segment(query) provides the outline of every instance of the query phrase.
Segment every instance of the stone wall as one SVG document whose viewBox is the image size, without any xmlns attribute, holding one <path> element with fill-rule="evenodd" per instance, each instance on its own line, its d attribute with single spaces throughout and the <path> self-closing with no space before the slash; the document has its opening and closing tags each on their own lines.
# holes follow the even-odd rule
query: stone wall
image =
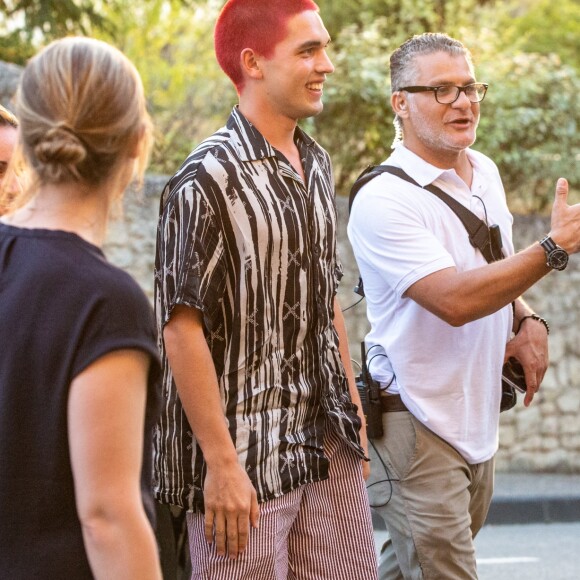
<svg viewBox="0 0 580 580">
<path fill-rule="evenodd" d="M 540 393 L 530 408 L 524 409 L 521 396 L 516 408 L 501 415 L 500 448 L 497 458 L 498 469 L 505 471 L 546 471 L 568 473 L 580 473 L 580 282 L 580 258 L 573 256 L 566 272 L 550 274 L 526 294 L 526 298 L 536 311 L 549 320 L 552 331 L 550 337 L 551 363 Z M 145 191 L 139 196 L 128 194 L 125 199 L 124 220 L 111 225 L 105 252 L 112 261 L 132 273 L 150 297 L 152 297 L 152 275 L 155 245 L 155 233 L 160 193 L 165 182 L 165 177 L 153 176 L 148 178 Z M 359 300 L 352 290 L 357 280 L 357 268 L 346 235 L 346 199 L 340 197 L 337 202 L 340 221 L 339 232 L 339 248 L 346 273 L 338 293 L 343 309 Z M 540 238 L 549 228 L 549 219 L 537 217 L 516 217 L 514 232 L 516 250 L 523 248 Z M 364 301 L 345 313 L 353 359 L 359 359 L 359 344 L 368 329 Z"/>
</svg>

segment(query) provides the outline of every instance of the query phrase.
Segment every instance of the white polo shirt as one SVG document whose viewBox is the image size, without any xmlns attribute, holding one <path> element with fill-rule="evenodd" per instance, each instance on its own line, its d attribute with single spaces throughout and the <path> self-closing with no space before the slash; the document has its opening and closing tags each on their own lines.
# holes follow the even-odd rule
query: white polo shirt
<svg viewBox="0 0 580 580">
<path fill-rule="evenodd" d="M 431 430 L 457 449 L 470 464 L 480 463 L 492 457 L 497 449 L 502 364 L 512 325 L 512 310 L 510 305 L 495 313 L 458 328 L 451 326 L 403 294 L 412 284 L 430 274 L 452 266 L 461 272 L 487 265 L 485 259 L 470 243 L 464 226 L 448 206 L 434 195 L 385 172 L 360 189 L 354 201 L 347 231 L 363 279 L 371 330 L 366 338 L 371 375 L 391 392 L 398 392 L 411 413 Z M 454 170 L 442 170 L 431 165 L 400 144 L 385 163 L 400 167 L 421 185 L 435 184 L 490 224 L 500 225 L 504 254 L 513 255 L 512 232 L 513 219 L 506 205 L 505 194 L 496 165 L 487 156 L 472 150 L 466 150 L 474 171 L 471 190 Z"/>
</svg>

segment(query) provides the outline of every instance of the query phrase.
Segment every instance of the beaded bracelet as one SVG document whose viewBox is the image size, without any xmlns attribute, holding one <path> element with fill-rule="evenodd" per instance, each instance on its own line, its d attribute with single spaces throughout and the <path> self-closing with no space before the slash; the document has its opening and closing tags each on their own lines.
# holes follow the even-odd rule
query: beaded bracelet
<svg viewBox="0 0 580 580">
<path fill-rule="evenodd" d="M 546 329 L 548 336 L 550 333 L 550 328 L 548 323 L 547 320 L 540 316 L 536 314 L 532 314 L 530 315 L 524 316 L 519 322 L 518 329 L 516 333 L 516 335 L 519 331 L 523 322 L 527 319 L 532 319 L 542 323 Z"/>
</svg>

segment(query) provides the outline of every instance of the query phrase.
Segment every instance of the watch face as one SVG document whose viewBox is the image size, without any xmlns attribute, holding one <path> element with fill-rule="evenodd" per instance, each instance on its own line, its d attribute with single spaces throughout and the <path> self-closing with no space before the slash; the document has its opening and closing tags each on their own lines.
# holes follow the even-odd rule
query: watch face
<svg viewBox="0 0 580 580">
<path fill-rule="evenodd" d="M 556 248 L 549 253 L 548 258 L 548 265 L 552 268 L 558 270 L 563 270 L 566 268 L 568 261 L 568 255 L 566 251 L 560 248 Z"/>
</svg>

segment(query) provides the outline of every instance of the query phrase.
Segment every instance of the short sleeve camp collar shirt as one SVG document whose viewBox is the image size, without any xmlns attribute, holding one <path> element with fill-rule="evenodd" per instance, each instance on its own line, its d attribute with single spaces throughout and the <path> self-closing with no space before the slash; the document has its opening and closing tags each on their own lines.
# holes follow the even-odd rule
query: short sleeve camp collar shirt
<svg viewBox="0 0 580 580">
<path fill-rule="evenodd" d="M 350 398 L 333 321 L 333 303 L 341 273 L 336 253 L 336 216 L 331 165 L 327 153 L 299 128 L 294 132 L 305 174 L 306 184 L 283 155 L 272 147 L 235 107 L 226 126 L 196 148 L 166 186 L 162 198 L 156 253 L 155 301 L 159 337 L 176 304 L 186 305 L 202 311 L 206 337 L 217 372 L 220 392 L 230 432 L 240 460 L 257 490 L 259 502 L 277 497 L 305 483 L 327 478 L 328 462 L 322 448 L 325 429 L 331 427 L 361 454 L 358 436 L 359 420 Z M 202 485 L 205 469 L 202 454 L 188 425 L 177 393 L 161 338 L 159 339 L 164 366 L 165 411 L 155 433 L 156 495 L 160 501 L 195 509 L 203 505 Z"/>
</svg>

